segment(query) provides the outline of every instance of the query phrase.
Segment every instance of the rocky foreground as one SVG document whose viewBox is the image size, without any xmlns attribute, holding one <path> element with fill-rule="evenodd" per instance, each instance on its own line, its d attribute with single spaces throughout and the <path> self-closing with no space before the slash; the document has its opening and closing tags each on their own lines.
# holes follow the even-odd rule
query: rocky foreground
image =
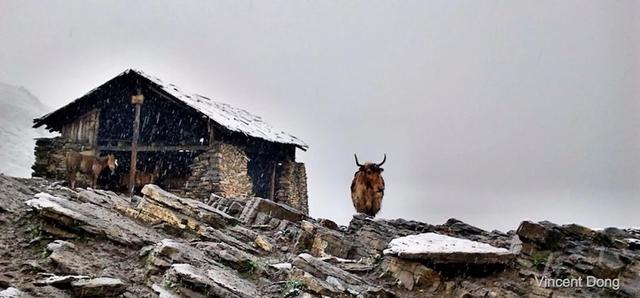
<svg viewBox="0 0 640 298">
<path fill-rule="evenodd" d="M 79 189 L 72 190 L 42 179 L 18 179 L 0 175 L 0 297 L 444 297 L 590 297 L 595 296 L 640 297 L 640 230 L 610 228 L 596 231 L 577 225 L 523 222 L 517 230 L 506 233 L 485 231 L 454 219 L 438 226 L 414 221 L 373 219 L 360 215 L 355 215 L 347 228 L 325 219 L 313 219 L 287 206 L 257 198 L 246 200 L 212 197 L 208 203 L 178 197 L 150 184 L 143 189 L 144 197 L 132 200 L 108 191 Z M 543 282 L 547 280 L 584 280 L 582 285 L 553 287 Z M 602 281 L 601 285 L 587 286 L 586 279 Z"/>
</svg>

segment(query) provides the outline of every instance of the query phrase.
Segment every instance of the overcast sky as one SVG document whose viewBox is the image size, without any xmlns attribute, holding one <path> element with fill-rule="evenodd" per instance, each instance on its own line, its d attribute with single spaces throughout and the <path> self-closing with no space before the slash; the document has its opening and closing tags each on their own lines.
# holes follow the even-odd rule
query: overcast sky
<svg viewBox="0 0 640 298">
<path fill-rule="evenodd" d="M 0 81 L 26 87 L 45 104 L 54 109 L 74 99 L 128 68 L 138 68 L 189 90 L 241 107 L 262 116 L 266 121 L 305 140 L 310 146 L 309 152 L 299 152 L 298 157 L 307 164 L 311 214 L 346 224 L 354 213 L 348 189 L 355 170 L 354 151 L 364 160 L 379 161 L 385 152 L 388 156 L 384 174 L 387 186 L 380 217 L 413 219 L 436 224 L 454 217 L 484 228 L 515 229 L 522 219 L 549 220 L 560 223 L 574 222 L 595 227 L 640 225 L 640 1 L 628 1 L 215 1 L 0 1 Z"/>
</svg>

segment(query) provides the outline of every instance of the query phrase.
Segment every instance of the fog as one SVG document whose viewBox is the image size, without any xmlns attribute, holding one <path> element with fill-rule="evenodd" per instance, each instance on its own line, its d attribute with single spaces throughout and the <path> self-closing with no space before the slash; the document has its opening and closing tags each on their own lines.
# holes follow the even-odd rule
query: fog
<svg viewBox="0 0 640 298">
<path fill-rule="evenodd" d="M 413 219 L 436 224 L 453 217 L 487 229 L 514 230 L 522 219 L 549 220 L 559 223 L 574 222 L 592 227 L 639 226 L 640 203 L 640 1 L 263 1 L 217 1 L 213 3 L 180 1 L 0 1 L 0 81 L 26 87 L 52 110 L 80 96 L 128 68 L 138 68 L 188 90 L 252 111 L 276 127 L 301 138 L 311 146 L 307 152 L 298 151 L 298 159 L 307 163 L 310 214 L 347 224 L 354 212 L 348 188 L 356 168 L 352 154 L 357 153 L 361 160 L 379 161 L 387 153 L 384 175 L 386 190 L 380 217 Z"/>
</svg>

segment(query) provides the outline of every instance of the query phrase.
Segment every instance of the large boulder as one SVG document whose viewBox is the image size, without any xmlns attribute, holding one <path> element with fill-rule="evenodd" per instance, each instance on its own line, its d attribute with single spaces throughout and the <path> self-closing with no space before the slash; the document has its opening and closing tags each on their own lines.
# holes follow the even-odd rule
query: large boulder
<svg viewBox="0 0 640 298">
<path fill-rule="evenodd" d="M 254 266 L 258 263 L 258 258 L 255 256 L 223 242 L 201 242 L 195 244 L 195 248 L 204 252 L 217 261 L 240 272 L 246 272 L 255 270 Z"/>
<path fill-rule="evenodd" d="M 432 232 L 436 231 L 437 227 L 426 223 L 401 219 L 388 220 L 370 217 L 362 214 L 358 214 L 353 216 L 348 228 L 346 241 L 350 243 L 352 247 L 349 253 L 349 258 L 357 259 L 361 258 L 374 260 L 381 256 L 383 251 L 391 240 L 395 238 L 419 233 Z"/>
<path fill-rule="evenodd" d="M 522 252 L 527 254 L 531 254 L 538 250 L 559 250 L 565 247 L 567 242 L 564 234 L 559 226 L 546 222 L 535 223 L 528 221 L 523 221 L 515 232 L 523 243 Z"/>
<path fill-rule="evenodd" d="M 0 298 L 27 298 L 32 297 L 32 296 L 25 293 L 14 287 L 10 287 L 1 291 L 0 292 Z"/>
<path fill-rule="evenodd" d="M 284 204 L 276 203 L 276 202 L 260 198 L 252 198 L 247 202 L 243 211 L 240 216 L 240 220 L 247 225 L 255 224 L 261 218 L 275 218 L 292 222 L 298 222 L 309 217 L 301 211 Z M 258 222 L 259 225 L 264 223 Z"/>
<path fill-rule="evenodd" d="M 101 236 L 126 246 L 141 247 L 145 245 L 157 242 L 161 239 L 160 235 L 154 231 L 137 223 L 129 218 L 118 213 L 109 208 L 86 202 L 82 204 L 60 196 L 56 196 L 46 193 L 37 193 L 34 199 L 25 202 L 40 216 L 56 224 L 52 226 L 46 221 L 42 223 L 41 230 L 62 230 L 64 234 L 75 235 L 78 231 L 97 236 Z"/>
<path fill-rule="evenodd" d="M 126 286 L 120 279 L 101 277 L 99 278 L 87 279 L 83 279 L 71 282 L 71 286 L 74 293 L 79 297 L 115 297 L 121 294 L 126 290 Z"/>
<path fill-rule="evenodd" d="M 302 277 L 307 277 L 304 279 L 306 286 L 310 288 L 323 289 L 319 291 L 315 290 L 316 293 L 322 295 L 339 292 L 345 294 L 350 294 L 356 296 L 360 295 L 364 297 L 384 297 L 391 296 L 391 293 L 379 286 L 375 285 L 356 275 L 343 270 L 329 263 L 323 261 L 309 254 L 304 253 L 297 256 L 292 262 L 293 266 L 302 271 Z"/>
<path fill-rule="evenodd" d="M 138 206 L 139 213 L 141 219 L 149 221 L 157 221 L 166 223 L 173 226 L 178 229 L 190 229 L 197 233 L 202 233 L 205 227 L 223 228 L 229 225 L 234 225 L 238 223 L 237 219 L 202 202 L 195 200 L 180 197 L 169 192 L 165 191 L 156 185 L 148 184 L 143 187 L 142 192 L 145 196 Z"/>
<path fill-rule="evenodd" d="M 333 256 L 344 258 L 346 258 L 352 247 L 351 239 L 345 238 L 343 234 L 335 230 L 307 221 L 302 221 L 300 230 L 295 243 L 294 248 L 297 253 L 304 252 L 310 253 L 316 257 Z"/>
<path fill-rule="evenodd" d="M 242 298 L 253 298 L 258 297 L 258 292 L 256 286 L 252 283 L 239 277 L 227 269 L 221 268 L 198 268 L 188 264 L 174 264 L 165 274 L 165 284 L 172 288 L 178 288 L 180 292 L 184 293 L 189 297 L 219 297 Z"/>
<path fill-rule="evenodd" d="M 35 281 L 34 284 L 36 286 L 46 286 L 48 285 L 60 288 L 69 288 L 72 282 L 80 280 L 90 279 L 90 276 L 80 275 L 69 275 L 59 276 L 54 274 L 46 273 L 40 274 L 43 278 Z"/>
<path fill-rule="evenodd" d="M 488 244 L 434 233 L 425 233 L 421 234 L 405 236 L 394 239 L 388 244 L 388 249 L 384 250 L 384 255 L 390 255 L 405 259 L 426 261 L 437 264 L 505 264 L 514 259 L 514 254 L 507 249 L 494 247 Z"/>
<path fill-rule="evenodd" d="M 216 263 L 215 260 L 208 257 L 204 250 L 198 248 L 190 245 L 184 242 L 172 239 L 164 239 L 156 244 L 153 248 L 147 255 L 146 268 L 148 273 L 154 273 L 165 270 L 175 263 L 188 263 L 197 266 L 203 266 Z"/>
<path fill-rule="evenodd" d="M 399 285 L 410 291 L 416 289 L 434 291 L 440 284 L 442 279 L 438 273 L 430 268 L 426 267 L 422 263 L 409 260 L 406 260 L 395 257 L 385 257 L 385 260 L 382 265 L 386 271 L 391 273 L 393 277 L 397 280 Z"/>
</svg>

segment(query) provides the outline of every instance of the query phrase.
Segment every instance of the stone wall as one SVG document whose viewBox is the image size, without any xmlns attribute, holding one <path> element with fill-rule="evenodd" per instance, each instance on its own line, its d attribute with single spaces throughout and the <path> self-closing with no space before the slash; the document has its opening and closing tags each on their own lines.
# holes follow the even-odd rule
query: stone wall
<svg viewBox="0 0 640 298">
<path fill-rule="evenodd" d="M 42 177 L 57 180 L 66 180 L 66 153 L 72 150 L 77 152 L 84 151 L 91 151 L 94 149 L 85 145 L 73 143 L 62 137 L 55 137 L 53 138 L 42 138 L 36 139 L 35 152 L 35 161 L 32 167 L 32 177 Z M 89 179 L 80 174 L 77 181 L 79 186 L 88 185 Z"/>
<path fill-rule="evenodd" d="M 224 198 L 244 199 L 254 197 L 270 198 L 269 192 L 264 191 L 266 187 L 270 188 L 273 172 L 273 164 L 277 165 L 274 183 L 275 185 L 274 200 L 290 206 L 308 214 L 308 203 L 305 164 L 296 162 L 290 152 L 279 147 L 270 147 L 263 144 L 259 146 L 251 146 L 257 144 L 246 144 L 235 142 L 228 142 L 218 141 L 213 143 L 211 148 L 195 158 L 190 166 L 191 173 L 187 180 L 183 189 L 179 193 L 183 196 L 207 202 L 212 194 Z"/>
<path fill-rule="evenodd" d="M 274 200 L 290 206 L 308 214 L 308 203 L 305 165 L 294 161 L 295 156 L 290 156 L 285 150 L 279 151 L 274 148 L 263 147 L 246 149 L 248 145 L 218 141 L 213 144 L 211 149 L 195 157 L 190 166 L 191 173 L 182 189 L 179 193 L 184 196 L 202 201 L 209 199 L 212 193 L 225 198 L 235 198 L 242 199 L 259 196 L 269 199 L 270 195 L 256 194 L 256 190 L 269 188 L 273 169 L 273 163 L 277 165 L 275 184 Z M 66 180 L 66 153 L 71 150 L 78 151 L 92 151 L 91 147 L 85 145 L 73 143 L 62 137 L 42 138 L 36 140 L 35 154 L 36 160 L 32 167 L 33 171 L 32 176 L 60 180 Z M 78 186 L 84 187 L 89 185 L 89 179 L 84 175 L 78 175 Z M 256 187 L 259 183 L 261 188 Z"/>
<path fill-rule="evenodd" d="M 252 189 L 252 181 L 248 174 L 248 164 L 249 160 L 243 148 L 237 145 L 219 142 L 215 142 L 209 150 L 196 157 L 191 166 L 191 174 L 186 183 L 183 194 L 188 197 L 204 201 L 213 193 L 220 196 L 228 198 L 244 198 L 253 196 Z"/>
<path fill-rule="evenodd" d="M 213 148 L 197 156 L 190 166 L 191 174 L 188 178 L 183 189 L 180 194 L 185 196 L 191 198 L 203 201 L 208 198 L 210 194 L 214 192 L 214 185 L 217 185 L 219 181 L 219 176 L 217 168 L 218 162 L 216 155 L 217 147 L 213 147 Z"/>
<path fill-rule="evenodd" d="M 308 215 L 308 206 L 307 183 L 306 171 L 304 163 L 301 163 L 293 161 L 287 161 L 282 163 L 281 169 L 277 179 L 275 201 L 280 203 L 284 203 L 301 211 Z"/>
<path fill-rule="evenodd" d="M 253 189 L 252 180 L 248 173 L 248 167 L 249 159 L 246 154 L 244 149 L 240 146 L 227 143 L 219 143 L 218 150 L 216 155 L 218 159 L 218 168 L 220 180 L 217 186 L 214 186 L 214 192 L 223 197 L 232 198 L 244 198 L 253 196 Z"/>
</svg>

